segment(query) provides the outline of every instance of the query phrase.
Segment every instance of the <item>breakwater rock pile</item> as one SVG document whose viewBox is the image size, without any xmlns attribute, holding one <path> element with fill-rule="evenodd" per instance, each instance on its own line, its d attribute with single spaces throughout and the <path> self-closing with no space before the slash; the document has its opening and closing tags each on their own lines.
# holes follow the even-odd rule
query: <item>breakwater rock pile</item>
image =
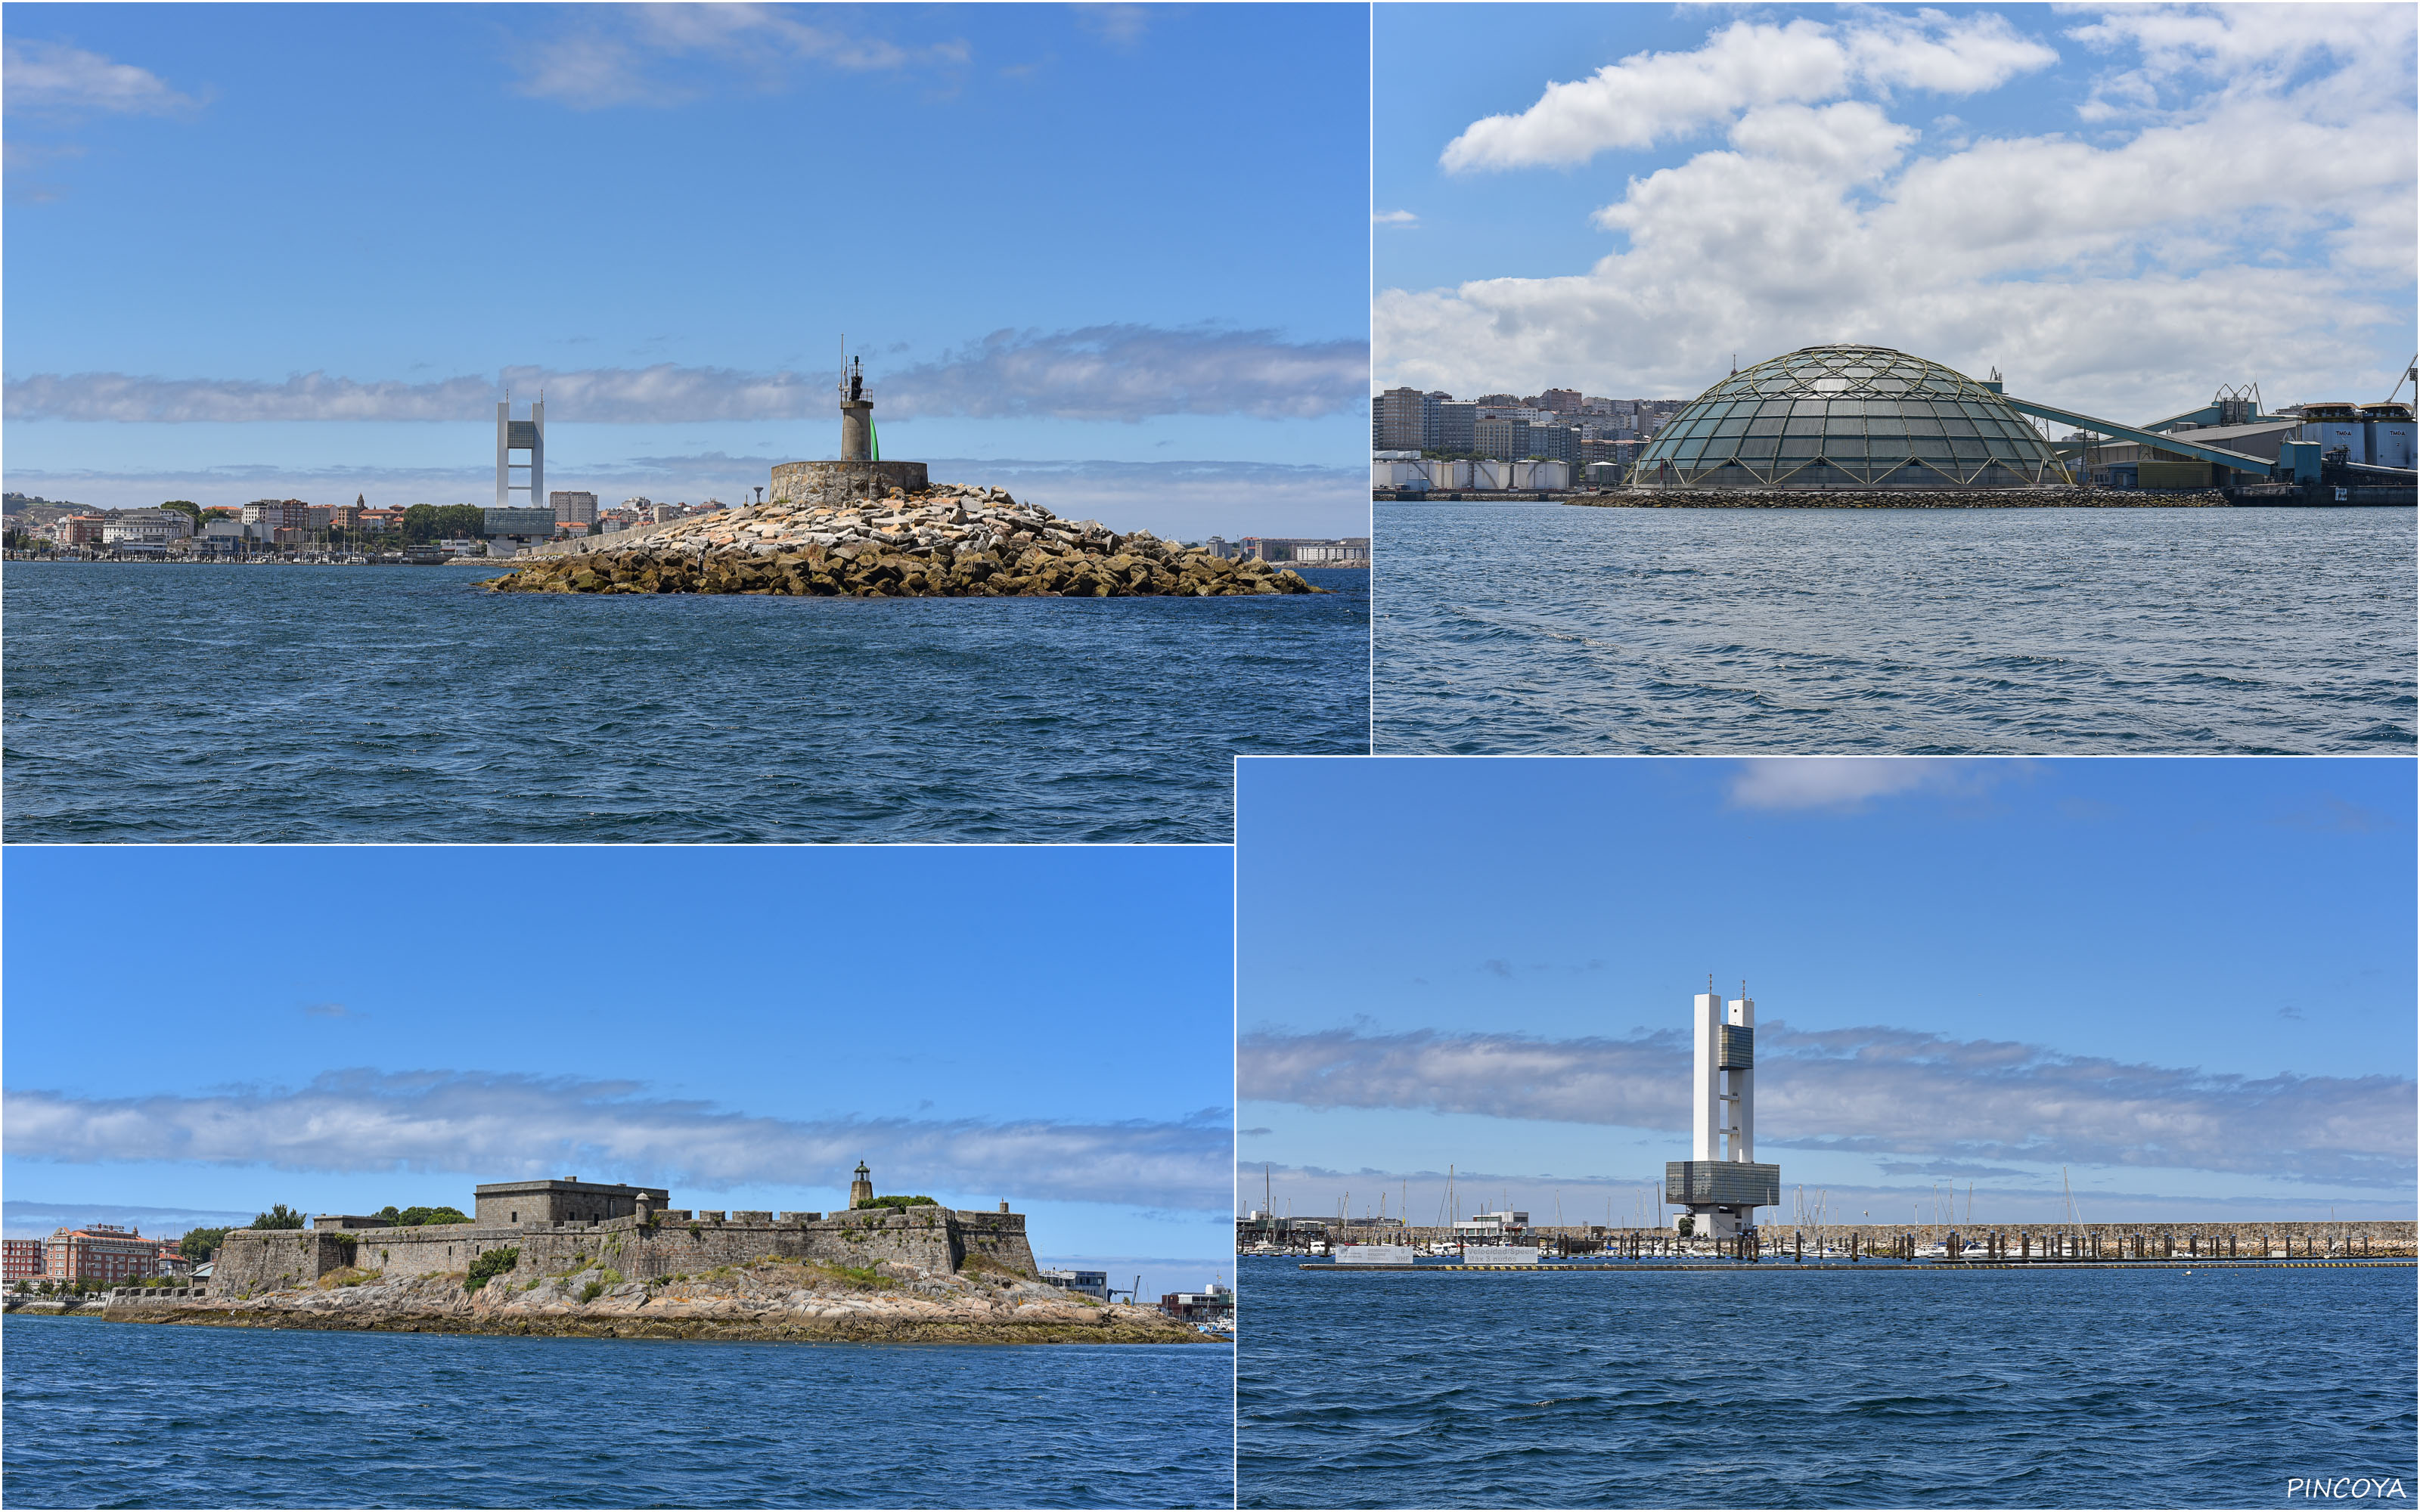
<svg viewBox="0 0 2420 1512">
<path fill-rule="evenodd" d="M 1213 556 L 1207 549 L 1161 541 L 1145 530 L 1121 535 L 1094 521 L 1067 521 L 996 488 L 939 485 L 912 493 L 903 491 L 826 504 L 777 501 L 706 516 L 617 544 L 607 536 L 590 552 L 525 563 L 488 586 L 498 592 L 753 594 L 869 597 L 1124 596 L 1214 596 L 1323 593 L 1292 570 Z"/>
<path fill-rule="evenodd" d="M 1563 501 L 1581 506 L 1617 508 L 1963 509 L 1994 508 L 2227 507 L 2230 501 L 2219 491 L 2157 492 L 2125 489 L 2071 487 L 1964 489 L 1961 490 L 1881 489 L 1873 490 L 1802 490 L 1733 488 L 1683 490 L 1623 489 L 1606 493 L 1570 496 Z"/>
<path fill-rule="evenodd" d="M 346 1269 L 305 1285 L 235 1298 L 114 1294 L 102 1316 L 111 1320 L 351 1331 L 845 1342 L 1056 1343 L 1202 1343 L 1204 1335 L 1152 1308 L 1104 1304 L 987 1265 L 944 1274 L 890 1259 L 863 1268 L 775 1257 L 689 1274 L 629 1281 L 611 1268 L 582 1266 L 557 1273 L 531 1274 L 517 1266 L 466 1290 L 466 1272 L 389 1278 L 375 1271 Z"/>
</svg>

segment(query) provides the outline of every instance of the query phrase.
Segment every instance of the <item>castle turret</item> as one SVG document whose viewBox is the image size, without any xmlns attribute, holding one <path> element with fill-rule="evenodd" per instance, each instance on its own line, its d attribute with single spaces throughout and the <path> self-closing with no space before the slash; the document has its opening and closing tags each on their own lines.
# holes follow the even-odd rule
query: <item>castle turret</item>
<svg viewBox="0 0 2420 1512">
<path fill-rule="evenodd" d="M 854 1173 L 855 1178 L 850 1189 L 850 1207 L 852 1211 L 874 1201 L 875 1194 L 867 1165 L 861 1160 Z"/>
</svg>

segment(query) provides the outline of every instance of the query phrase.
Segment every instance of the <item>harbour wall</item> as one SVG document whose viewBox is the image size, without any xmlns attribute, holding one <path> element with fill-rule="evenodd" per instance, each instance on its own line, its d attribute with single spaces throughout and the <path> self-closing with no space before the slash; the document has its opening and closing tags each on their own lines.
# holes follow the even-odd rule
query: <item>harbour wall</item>
<svg viewBox="0 0 2420 1512">
<path fill-rule="evenodd" d="M 2416 1224 L 2411 1220 L 2276 1223 L 2185 1223 L 1843 1225 L 1794 1226 L 1769 1218 L 1758 1227 L 1766 1254 L 1789 1247 L 1799 1235 L 1809 1251 L 1824 1246 L 1846 1250 L 1854 1238 L 1860 1253 L 1885 1252 L 1912 1234 L 1920 1249 L 1956 1234 L 1968 1248 L 1997 1239 L 2009 1254 L 2044 1254 L 2046 1243 L 2060 1235 L 2079 1236 L 2088 1250 L 2096 1239 L 2103 1256 L 2134 1255 L 2138 1240 L 2145 1257 L 2226 1255 L 2229 1251 L 2243 1257 L 2320 1255 L 2414 1256 Z M 1596 1253 L 1609 1245 L 1616 1254 L 1641 1243 L 1668 1246 L 1676 1237 L 1669 1227 L 1647 1229 L 1575 1225 L 1533 1227 L 1512 1242 L 1563 1248 L 1570 1253 Z M 1450 1228 L 1426 1227 L 1404 1229 L 1355 1228 L 1349 1237 L 1357 1242 L 1424 1245 L 1453 1242 Z"/>
<path fill-rule="evenodd" d="M 403 1228 L 231 1231 L 213 1257 L 211 1293 L 221 1298 L 310 1284 L 334 1271 L 352 1267 L 399 1277 L 464 1272 L 483 1252 L 507 1247 L 519 1250 L 518 1270 L 545 1274 L 591 1266 L 613 1269 L 631 1280 L 691 1273 L 778 1257 L 861 1268 L 890 1259 L 939 1273 L 954 1273 L 984 1261 L 1031 1278 L 1037 1271 L 1021 1215 L 918 1207 L 904 1210 L 870 1209 L 835 1214 L 665 1211 L 646 1222 L 630 1216 L 588 1224 L 496 1226 L 445 1225 Z"/>
<path fill-rule="evenodd" d="M 638 523 L 625 530 L 596 536 L 576 536 L 539 544 L 524 549 L 515 560 L 578 555 L 595 550 L 603 546 L 644 538 L 668 529 L 682 520 Z"/>
</svg>

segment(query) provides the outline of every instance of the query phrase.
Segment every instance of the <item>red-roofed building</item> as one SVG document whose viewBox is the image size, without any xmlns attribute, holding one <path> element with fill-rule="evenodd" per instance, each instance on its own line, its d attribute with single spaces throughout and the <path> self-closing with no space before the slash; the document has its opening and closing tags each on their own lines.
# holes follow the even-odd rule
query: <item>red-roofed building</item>
<svg viewBox="0 0 2420 1512">
<path fill-rule="evenodd" d="M 45 1243 L 43 1277 L 54 1280 L 94 1279 L 108 1282 L 131 1281 L 160 1274 L 160 1242 L 142 1238 L 139 1232 L 113 1226 L 95 1224 L 83 1228 L 56 1230 Z"/>
</svg>

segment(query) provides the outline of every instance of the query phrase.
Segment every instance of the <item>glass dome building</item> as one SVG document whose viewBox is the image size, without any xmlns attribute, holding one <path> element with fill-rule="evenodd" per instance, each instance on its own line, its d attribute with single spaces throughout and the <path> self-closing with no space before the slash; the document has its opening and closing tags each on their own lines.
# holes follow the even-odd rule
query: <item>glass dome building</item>
<svg viewBox="0 0 2420 1512">
<path fill-rule="evenodd" d="M 2043 437 L 2003 399 L 1996 383 L 1983 384 L 1944 366 L 1885 347 L 1841 344 L 1806 347 L 1741 371 L 1708 391 L 1675 416 L 1642 451 L 1630 485 L 1637 488 L 1984 488 L 2064 485 L 2071 480 Z"/>
</svg>

